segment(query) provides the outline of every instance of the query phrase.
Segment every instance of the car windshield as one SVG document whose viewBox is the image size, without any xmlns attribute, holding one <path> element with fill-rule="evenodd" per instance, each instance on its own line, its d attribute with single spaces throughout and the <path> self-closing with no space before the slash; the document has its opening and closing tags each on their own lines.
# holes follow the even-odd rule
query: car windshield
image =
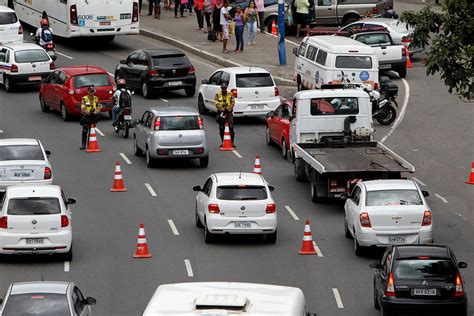
<svg viewBox="0 0 474 316">
<path fill-rule="evenodd" d="M 183 54 L 178 54 L 176 55 L 152 56 L 153 65 L 158 66 L 177 66 L 186 65 L 190 64 L 190 63 L 187 57 Z"/>
<path fill-rule="evenodd" d="M 389 45 L 391 44 L 390 39 L 388 34 L 384 33 L 375 33 L 373 34 L 361 35 L 357 37 L 357 40 L 367 45 L 377 45 L 384 44 Z"/>
<path fill-rule="evenodd" d="M 44 50 L 40 49 L 32 49 L 28 50 L 17 51 L 14 53 L 15 57 L 15 61 L 18 63 L 24 63 L 43 62 L 48 61 L 51 59 L 48 55 Z"/>
<path fill-rule="evenodd" d="M 270 74 L 268 73 L 252 73 L 250 74 L 237 74 L 236 77 L 236 87 L 244 88 L 261 87 L 270 87 L 274 86 L 274 83 Z"/>
<path fill-rule="evenodd" d="M 62 294 L 46 293 L 29 293 L 27 294 L 20 294 L 10 295 L 2 312 L 2 316 L 33 316 L 37 315 L 60 316 L 70 316 L 71 314 L 66 295 Z"/>
<path fill-rule="evenodd" d="M 456 269 L 452 261 L 448 259 L 439 259 L 435 258 L 421 259 L 400 259 L 395 262 L 394 270 L 394 274 L 397 279 L 422 279 L 429 278 L 452 279 L 454 274 L 456 273 Z"/>
<path fill-rule="evenodd" d="M 17 160 L 44 160 L 43 153 L 40 146 L 36 145 L 14 145 L 10 146 L 0 146 L 0 161 Z"/>
<path fill-rule="evenodd" d="M 198 122 L 198 116 L 161 116 L 160 119 L 160 130 L 195 130 L 200 129 Z"/>
<path fill-rule="evenodd" d="M 366 204 L 368 206 L 388 206 L 393 205 L 422 205 L 423 203 L 420 195 L 417 190 L 380 190 L 376 191 L 367 191 Z"/>
<path fill-rule="evenodd" d="M 336 97 L 334 98 L 325 98 L 311 99 L 310 110 L 310 114 L 314 116 L 325 115 L 340 115 L 357 114 L 359 113 L 358 100 L 357 98 L 349 97 Z"/>
<path fill-rule="evenodd" d="M 14 24 L 15 23 L 18 21 L 16 14 L 13 12 L 0 12 L 0 25 Z"/>
<path fill-rule="evenodd" d="M 13 198 L 8 200 L 7 214 L 12 215 L 40 215 L 59 214 L 61 211 L 59 202 L 59 198 L 45 197 L 30 197 L 28 198 Z"/>
<path fill-rule="evenodd" d="M 337 56 L 336 59 L 336 68 L 344 69 L 348 68 L 349 69 L 371 69 L 372 67 L 372 61 L 371 57 L 367 56 Z"/>
<path fill-rule="evenodd" d="M 267 192 L 265 186 L 248 186 L 242 185 L 244 186 L 221 186 L 217 187 L 217 191 L 216 195 L 217 199 L 224 200 L 264 200 L 268 198 Z"/>
<path fill-rule="evenodd" d="M 108 77 L 106 74 L 91 74 L 87 75 L 79 75 L 74 77 L 74 87 L 77 88 L 92 86 L 98 87 L 99 86 L 109 86 L 110 84 Z"/>
</svg>

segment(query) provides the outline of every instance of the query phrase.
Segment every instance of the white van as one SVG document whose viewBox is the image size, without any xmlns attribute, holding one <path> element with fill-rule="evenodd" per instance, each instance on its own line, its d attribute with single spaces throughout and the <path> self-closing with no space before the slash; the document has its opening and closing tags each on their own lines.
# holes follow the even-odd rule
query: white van
<svg viewBox="0 0 474 316">
<path fill-rule="evenodd" d="M 316 316 L 316 314 L 307 312 L 305 300 L 303 293 L 299 288 L 283 286 L 247 283 L 229 282 L 195 282 L 191 283 L 182 283 L 159 285 L 142 316 L 186 315 L 190 316 L 194 315 L 225 316 L 229 315 L 256 316 L 270 315 L 291 316 Z"/>
<path fill-rule="evenodd" d="M 23 43 L 23 29 L 15 11 L 5 6 L 0 6 L 0 46 L 7 44 L 14 43 Z"/>
<path fill-rule="evenodd" d="M 297 83 L 298 91 L 306 89 L 319 89 L 323 85 L 341 83 L 344 75 L 344 79 L 348 79 L 353 83 L 369 83 L 373 86 L 380 81 L 378 77 L 379 69 L 378 60 L 372 48 L 369 46 L 350 38 L 339 36 L 308 36 L 303 39 L 298 48 L 293 48 L 293 53 L 296 55 L 294 79 Z"/>
</svg>

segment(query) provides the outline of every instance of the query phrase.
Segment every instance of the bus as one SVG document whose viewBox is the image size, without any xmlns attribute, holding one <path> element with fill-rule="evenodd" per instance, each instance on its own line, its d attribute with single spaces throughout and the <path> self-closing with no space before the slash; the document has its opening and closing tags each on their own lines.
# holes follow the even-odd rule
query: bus
<svg viewBox="0 0 474 316">
<path fill-rule="evenodd" d="M 0 0 L 0 5 L 6 5 L 15 10 L 19 18 L 22 22 L 35 27 L 39 27 L 39 23 L 44 14 L 47 14 L 50 25 L 55 35 L 66 38 L 92 36 L 101 37 L 105 40 L 112 40 L 115 35 L 130 35 L 139 33 L 139 13 L 137 0 Z"/>
</svg>

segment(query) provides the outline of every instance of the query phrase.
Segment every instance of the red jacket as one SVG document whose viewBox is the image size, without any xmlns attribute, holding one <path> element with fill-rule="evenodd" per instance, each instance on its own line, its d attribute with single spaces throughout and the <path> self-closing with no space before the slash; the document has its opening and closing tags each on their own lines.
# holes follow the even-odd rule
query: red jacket
<svg viewBox="0 0 474 316">
<path fill-rule="evenodd" d="M 194 6 L 196 9 L 197 10 L 203 10 L 204 2 L 204 0 L 195 0 Z"/>
</svg>

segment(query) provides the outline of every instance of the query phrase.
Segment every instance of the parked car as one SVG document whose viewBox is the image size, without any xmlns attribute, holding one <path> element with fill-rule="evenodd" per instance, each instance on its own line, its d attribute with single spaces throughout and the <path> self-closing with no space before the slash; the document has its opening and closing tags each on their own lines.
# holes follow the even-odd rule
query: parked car
<svg viewBox="0 0 474 316">
<path fill-rule="evenodd" d="M 184 89 L 188 97 L 194 96 L 196 88 L 196 80 L 195 69 L 187 57 L 182 51 L 175 49 L 143 49 L 131 53 L 125 60 L 121 60 L 115 71 L 115 79 L 117 80 L 121 78 L 125 79 L 127 84 L 127 88 L 136 89 L 140 89 L 145 98 L 150 98 L 163 91 L 178 90 Z"/>
<path fill-rule="evenodd" d="M 207 143 L 207 139 L 202 120 L 197 111 L 191 108 L 183 107 L 168 107 L 164 108 L 151 108 L 145 111 L 141 119 L 134 130 L 134 152 L 137 157 L 145 154 L 147 166 L 152 167 L 156 165 L 158 160 L 182 158 L 191 159 L 198 159 L 201 167 L 207 167 L 209 162 L 209 149 Z"/>
<path fill-rule="evenodd" d="M 292 101 L 286 100 L 274 111 L 272 111 L 267 114 L 266 127 L 266 143 L 271 146 L 275 144 L 281 147 L 282 155 L 284 159 L 288 159 L 288 153 L 290 149 L 290 119 L 292 115 Z"/>
<path fill-rule="evenodd" d="M 440 245 L 391 245 L 385 252 L 380 262 L 374 262 L 369 265 L 375 269 L 373 284 L 374 308 L 382 310 L 381 316 L 392 315 L 396 312 L 409 312 L 414 315 L 429 312 L 429 315 L 444 315 L 463 316 L 467 315 L 468 301 L 463 279 L 459 270 L 468 267 L 466 262 L 458 262 L 453 251 L 449 247 Z"/>
<path fill-rule="evenodd" d="M 209 78 L 203 80 L 198 92 L 198 108 L 200 114 L 205 114 L 209 111 L 216 112 L 215 99 L 216 94 L 220 91 L 222 82 L 227 82 L 227 90 L 233 94 L 235 99 L 235 106 L 233 111 L 234 117 L 245 116 L 264 116 L 270 111 L 275 110 L 280 104 L 279 90 L 276 85 L 271 74 L 267 71 L 261 68 L 255 67 L 230 67 L 216 70 Z"/>
<path fill-rule="evenodd" d="M 71 212 L 68 206 L 77 203 L 74 198 L 66 198 L 61 188 L 56 185 L 47 185 L 39 186 L 15 186 L 7 187 L 4 198 L 0 205 L 0 255 L 34 254 L 59 254 L 64 261 L 72 261 L 72 243 Z"/>
<path fill-rule="evenodd" d="M 8 316 L 29 315 L 33 314 L 39 316 L 63 315 L 68 316 L 92 316 L 90 305 L 91 306 L 96 304 L 96 299 L 92 297 L 85 298 L 80 289 L 72 282 L 36 281 L 38 282 L 20 282 L 10 284 L 4 299 L 0 300 L 0 316 Z"/>
<path fill-rule="evenodd" d="M 23 28 L 14 10 L 11 9 L 5 6 L 0 6 L 0 46 L 12 43 L 23 43 Z"/>
<path fill-rule="evenodd" d="M 87 88 L 93 85 L 96 91 L 95 94 L 99 99 L 100 104 L 102 108 L 101 111 L 107 113 L 111 116 L 111 111 L 114 105 L 112 97 L 115 87 L 112 77 L 102 67 L 85 65 L 83 66 L 73 66 L 60 68 L 53 72 L 42 84 L 39 95 L 39 100 L 42 112 L 48 112 L 51 110 L 59 111 L 63 120 L 67 121 L 80 116 L 80 110 L 82 97 L 87 95 Z"/>
<path fill-rule="evenodd" d="M 12 43 L 1 46 L 0 49 L 0 82 L 3 84 L 5 91 L 10 92 L 17 86 L 39 86 L 46 77 L 56 68 L 53 60 L 41 46 L 29 43 Z"/>
<path fill-rule="evenodd" d="M 360 182 L 355 187 L 350 195 L 342 193 L 341 197 L 347 199 L 344 207 L 345 211 L 344 225 L 346 238 L 353 238 L 355 255 L 361 255 L 366 247 L 386 247 L 392 244 L 420 244 L 433 243 L 433 224 L 432 213 L 424 198 L 429 195 L 427 191 L 422 191 L 414 180 L 377 180 Z"/>
<path fill-rule="evenodd" d="M 235 173 L 218 173 L 210 175 L 203 186 L 194 186 L 193 190 L 198 192 L 196 199 L 195 222 L 197 227 L 203 227 L 205 242 L 210 243 L 214 241 L 217 235 L 230 234 L 263 234 L 269 243 L 275 243 L 277 238 L 277 220 L 276 205 L 271 195 L 274 188 L 267 183 L 263 176 L 251 173 L 233 172 Z"/>
</svg>

